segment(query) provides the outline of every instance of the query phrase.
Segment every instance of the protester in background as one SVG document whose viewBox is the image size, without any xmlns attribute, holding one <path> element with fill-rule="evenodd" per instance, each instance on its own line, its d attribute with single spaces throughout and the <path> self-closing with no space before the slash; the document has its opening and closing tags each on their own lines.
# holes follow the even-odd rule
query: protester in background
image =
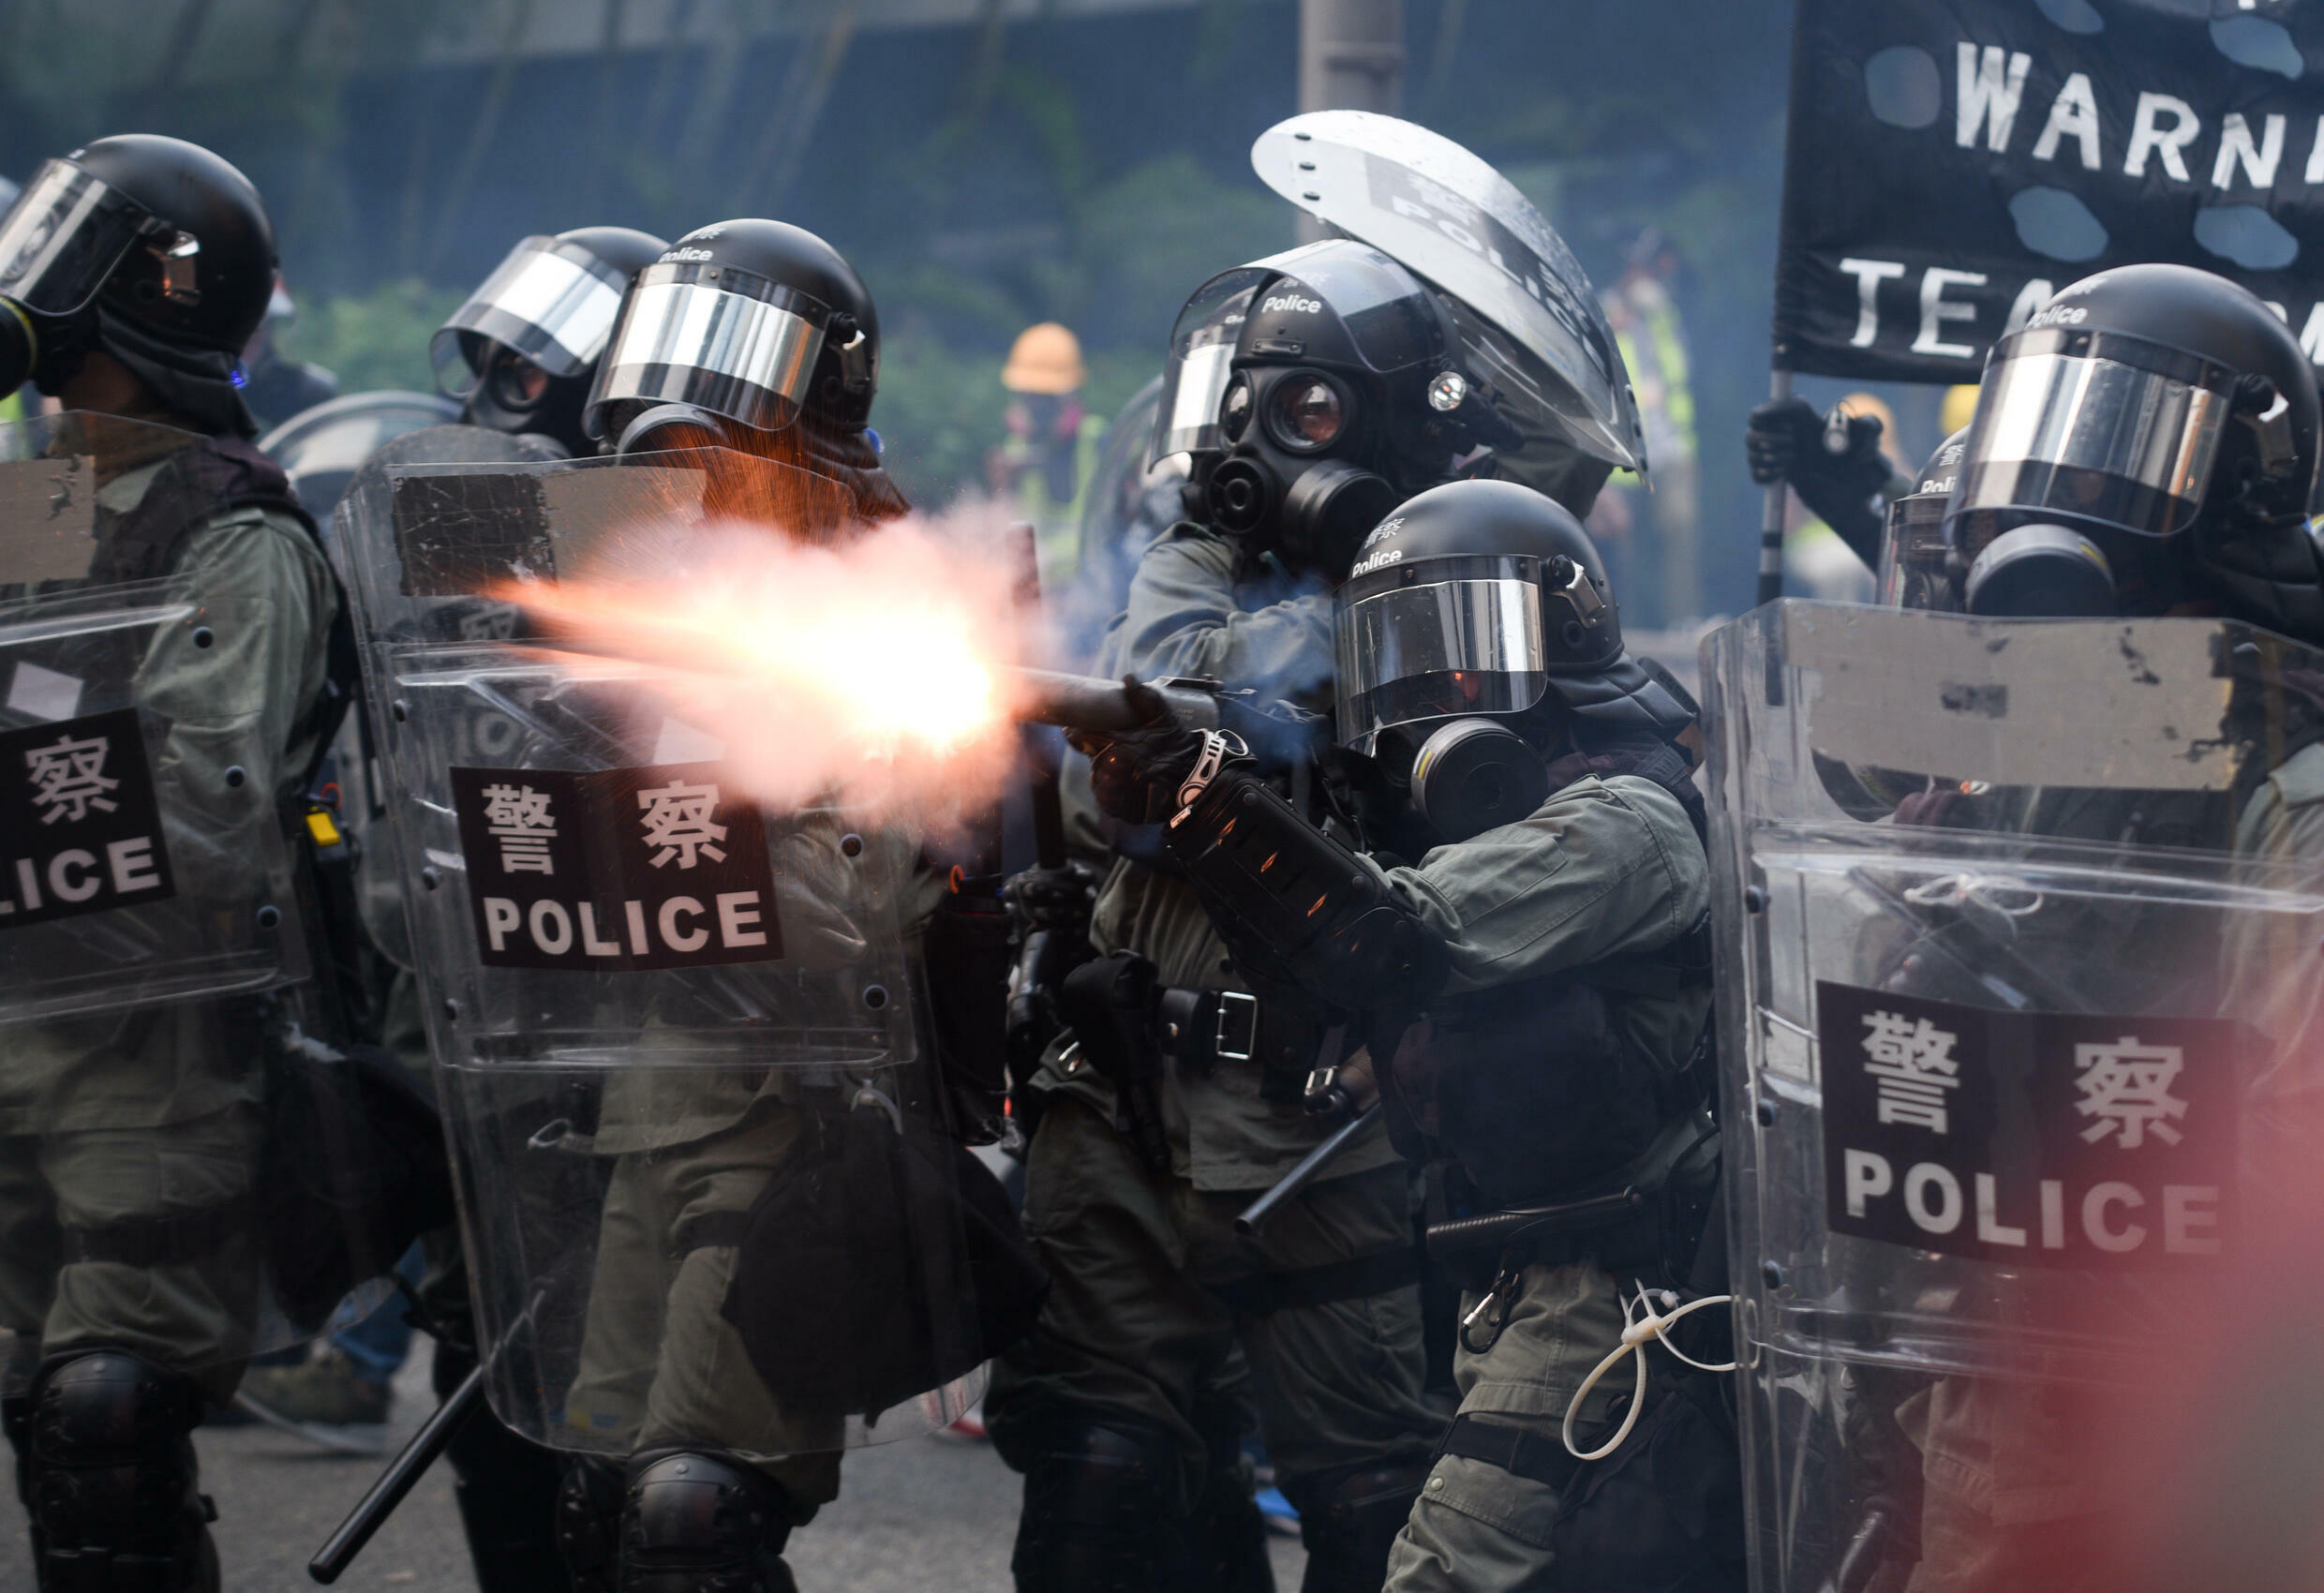
<svg viewBox="0 0 2324 1593">
<path fill-rule="evenodd" d="M 1786 482 L 1811 518 L 1786 533 L 1786 586 L 1797 593 L 1840 601 L 1870 601 L 1888 500 L 1911 492 L 1915 482 L 1910 467 L 1890 450 L 1899 447 L 1895 416 L 1886 404 L 1869 393 L 1850 394 L 1821 417 L 1803 397 L 1765 402 L 1751 410 L 1744 441 L 1752 480 L 1763 486 Z"/>
<path fill-rule="evenodd" d="M 1013 397 L 1005 413 L 1009 438 L 991 457 L 988 468 L 990 488 L 1035 527 L 1043 587 L 1054 589 L 1074 573 L 1079 555 L 1080 528 L 1089 485 L 1095 475 L 1106 423 L 1083 408 L 1080 393 L 1087 376 L 1078 339 L 1069 329 L 1053 321 L 1029 326 L 1015 341 L 1000 380 Z"/>
<path fill-rule="evenodd" d="M 1661 230 L 1648 226 L 1638 232 L 1627 253 L 1623 274 L 1601 300 L 1633 387 L 1646 450 L 1654 468 L 1654 490 L 1646 493 L 1634 476 L 1623 479 L 1592 525 L 1626 544 L 1632 531 L 1644 531 L 1643 541 L 1626 551 L 1630 575 L 1624 588 L 1641 598 L 1660 586 L 1660 620 L 1666 625 L 1700 616 L 1703 608 L 1697 556 L 1699 500 L 1695 418 L 1686 332 L 1671 290 L 1679 264 L 1677 251 Z M 1659 562 L 1659 581 L 1645 574 L 1649 558 Z"/>
</svg>

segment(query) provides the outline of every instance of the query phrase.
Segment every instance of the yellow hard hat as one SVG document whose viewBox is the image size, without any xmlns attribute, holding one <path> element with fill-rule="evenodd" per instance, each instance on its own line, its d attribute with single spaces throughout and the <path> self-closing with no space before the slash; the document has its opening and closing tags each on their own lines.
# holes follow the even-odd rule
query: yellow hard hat
<svg viewBox="0 0 2324 1593">
<path fill-rule="evenodd" d="M 1959 384 L 1950 387 L 1944 397 L 1941 412 L 1941 425 L 1947 438 L 1969 425 L 1973 418 L 1979 391 L 1978 384 Z"/>
<path fill-rule="evenodd" d="M 1893 410 L 1884 400 L 1868 392 L 1856 392 L 1844 396 L 1836 407 L 1855 417 L 1879 419 L 1883 426 L 1885 446 L 1897 447 L 1898 426 Z"/>
<path fill-rule="evenodd" d="M 1025 329 L 1015 340 L 1001 380 L 1008 391 L 1033 395 L 1058 395 L 1079 391 L 1086 377 L 1078 338 L 1069 329 L 1057 322 L 1042 322 Z"/>
</svg>

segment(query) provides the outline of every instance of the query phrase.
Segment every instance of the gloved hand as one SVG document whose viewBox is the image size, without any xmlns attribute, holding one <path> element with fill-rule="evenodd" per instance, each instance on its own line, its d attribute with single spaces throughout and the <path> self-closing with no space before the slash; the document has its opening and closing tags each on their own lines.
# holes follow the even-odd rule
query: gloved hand
<svg viewBox="0 0 2324 1593">
<path fill-rule="evenodd" d="M 1745 438 L 1747 459 L 1753 481 L 1763 486 L 1787 481 L 1809 510 L 1824 520 L 1870 566 L 1877 565 L 1883 519 L 1870 500 L 1892 483 L 1892 470 L 1880 447 L 1885 427 L 1876 417 L 1834 414 L 1820 417 L 1806 400 L 1795 397 L 1763 402 L 1750 412 Z"/>
<path fill-rule="evenodd" d="M 1086 933 L 1098 882 L 1097 872 L 1088 864 L 1076 861 L 1055 870 L 1034 868 L 1009 877 L 1004 893 L 1023 928 L 1059 930 L 1077 934 Z"/>
<path fill-rule="evenodd" d="M 1079 731 L 1068 733 L 1068 740 L 1090 756 L 1092 793 L 1101 810 L 1110 816 L 1133 825 L 1160 823 L 1178 812 L 1177 794 L 1201 755 L 1206 740 L 1205 733 L 1182 726 L 1169 714 L 1160 695 L 1130 675 L 1124 681 L 1132 706 L 1146 721 L 1140 728 L 1107 737 Z"/>
</svg>

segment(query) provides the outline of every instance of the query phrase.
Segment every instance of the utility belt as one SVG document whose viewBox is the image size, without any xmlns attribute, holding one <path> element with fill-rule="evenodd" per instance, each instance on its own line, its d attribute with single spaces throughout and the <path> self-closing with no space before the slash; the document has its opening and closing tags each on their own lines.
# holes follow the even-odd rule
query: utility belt
<svg viewBox="0 0 2324 1593">
<path fill-rule="evenodd" d="M 1330 1015 L 1321 1004 L 1294 988 L 1275 988 L 1262 992 L 1165 987 L 1159 990 L 1153 1019 L 1154 1040 L 1188 1076 L 1205 1077 L 1220 1065 L 1259 1067 L 1260 1098 L 1274 1104 L 1304 1102 L 1307 1078 L 1331 1030 Z"/>
</svg>

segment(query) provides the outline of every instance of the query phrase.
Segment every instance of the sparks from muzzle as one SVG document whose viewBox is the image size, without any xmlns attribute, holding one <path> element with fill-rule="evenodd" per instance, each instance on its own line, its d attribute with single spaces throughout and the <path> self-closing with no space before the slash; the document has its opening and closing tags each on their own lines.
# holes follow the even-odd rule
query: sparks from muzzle
<svg viewBox="0 0 2324 1593">
<path fill-rule="evenodd" d="M 794 542 L 752 525 L 679 531 L 635 526 L 605 553 L 559 582 L 507 583 L 493 595 L 521 605 L 574 676 L 628 679 L 642 710 L 679 722 L 706 750 L 674 761 L 716 757 L 758 800 L 782 808 L 836 799 L 938 822 L 997 796 L 1014 755 L 995 672 L 1020 653 L 999 529 L 969 516 L 911 517 L 835 545 Z M 615 659 L 648 666 L 637 676 L 610 664 Z"/>
</svg>

